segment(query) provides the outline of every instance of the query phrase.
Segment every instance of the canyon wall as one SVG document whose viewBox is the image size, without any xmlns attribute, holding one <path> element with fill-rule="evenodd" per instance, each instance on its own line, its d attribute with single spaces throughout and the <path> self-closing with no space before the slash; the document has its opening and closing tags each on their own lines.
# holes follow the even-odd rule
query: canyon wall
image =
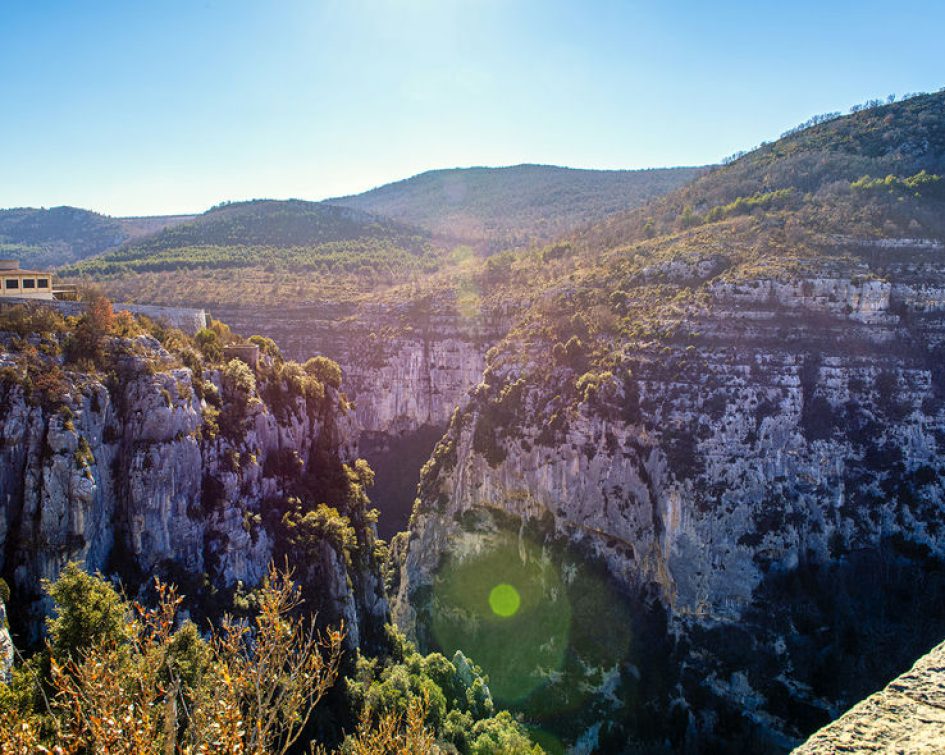
<svg viewBox="0 0 945 755">
<path fill-rule="evenodd" d="M 789 749 L 820 723 L 837 714 L 941 634 L 945 617 L 927 614 L 882 665 L 851 683 L 839 640 L 811 659 L 818 631 L 841 631 L 826 614 L 830 589 L 863 611 L 859 627 L 852 607 L 850 643 L 866 642 L 894 587 L 911 596 L 895 621 L 903 620 L 919 598 L 908 583 L 920 576 L 941 589 L 937 565 L 945 555 L 941 529 L 945 521 L 945 379 L 943 343 L 945 269 L 935 248 L 904 244 L 878 259 L 870 246 L 855 264 L 816 264 L 818 270 L 790 278 L 736 275 L 715 268 L 711 258 L 649 270 L 662 280 L 694 281 L 701 292 L 664 337 L 626 344 L 605 371 L 559 345 L 552 368 L 542 370 L 553 345 L 511 336 L 493 355 L 471 403 L 454 420 L 423 476 L 420 501 L 408 537 L 399 543 L 400 569 L 395 614 L 400 626 L 427 645 L 436 605 L 430 601 L 446 552 L 473 558 L 496 534 L 470 514 L 491 510 L 545 526 L 553 535 L 603 563 L 618 586 L 664 609 L 675 644 L 678 698 L 693 731 L 721 733 L 719 705 L 732 704 L 756 738 L 775 750 Z M 875 578 L 875 594 L 862 595 L 856 582 Z M 708 694 L 723 702 L 709 706 L 693 702 Z M 752 658 L 739 655 L 738 643 L 751 649 Z M 840 663 L 831 682 L 829 663 Z"/>
<path fill-rule="evenodd" d="M 48 371 L 62 376 L 62 382 L 43 395 L 35 378 L 24 378 L 19 367 L 26 348 L 20 340 L 4 334 L 0 394 L 0 544 L 0 572 L 12 587 L 11 622 L 20 633 L 18 642 L 34 643 L 50 605 L 42 590 L 42 580 L 54 580 L 67 561 L 79 561 L 86 570 L 119 575 L 128 590 L 145 589 L 154 575 L 176 582 L 191 599 L 257 586 L 270 561 L 287 551 L 277 540 L 285 501 L 333 475 L 358 455 L 354 420 L 335 391 L 326 385 L 324 399 L 314 404 L 273 378 L 248 388 L 229 383 L 225 369 L 204 367 L 198 376 L 149 336 L 111 340 L 109 355 L 112 373 L 58 368 L 62 357 L 48 359 Z M 328 541 L 317 544 L 310 569 L 319 566 L 318 579 L 305 584 L 306 598 L 330 622 L 345 621 L 350 646 L 357 646 L 365 632 L 380 634 L 388 611 L 379 576 L 369 560 L 349 562 Z M 327 502 L 343 509 L 344 502 L 326 497 L 308 504 Z"/>
<path fill-rule="evenodd" d="M 238 307 L 213 307 L 212 314 L 243 335 L 259 334 L 274 338 L 286 356 L 301 361 L 319 353 L 330 357 L 342 366 L 345 393 L 352 402 L 362 453 L 377 473 L 372 498 L 381 511 L 379 531 L 387 539 L 406 527 L 416 494 L 419 472 L 456 408 L 468 402 L 468 392 L 479 382 L 485 365 L 485 353 L 508 330 L 514 308 L 503 306 L 463 313 L 450 289 L 435 295 L 402 300 L 367 302 L 359 305 L 323 304 L 291 304 L 278 308 Z"/>
<path fill-rule="evenodd" d="M 484 368 L 486 351 L 506 333 L 513 313 L 510 306 L 464 313 L 450 290 L 440 294 L 357 304 L 322 303 L 302 304 L 288 303 L 280 307 L 212 306 L 211 313 L 245 336 L 259 334 L 273 338 L 287 357 L 302 361 L 318 353 L 331 357 L 343 367 L 346 395 L 353 401 L 358 425 L 363 432 L 402 436 L 424 426 L 445 427 L 455 407 L 463 403 L 467 392 L 477 384 Z"/>
</svg>

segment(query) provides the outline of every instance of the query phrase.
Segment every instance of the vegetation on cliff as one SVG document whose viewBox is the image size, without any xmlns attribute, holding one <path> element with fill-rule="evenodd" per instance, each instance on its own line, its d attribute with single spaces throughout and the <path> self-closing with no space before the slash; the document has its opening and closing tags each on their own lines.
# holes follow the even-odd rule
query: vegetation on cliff
<svg viewBox="0 0 945 755">
<path fill-rule="evenodd" d="M 941 591 L 943 374 L 941 370 L 941 252 L 945 234 L 945 92 L 869 108 L 810 126 L 748 153 L 641 209 L 615 216 L 553 245 L 516 253 L 468 275 L 483 302 L 516 301 L 520 314 L 507 336 L 487 354 L 487 368 L 469 403 L 458 412 L 423 473 L 406 550 L 446 541 L 459 562 L 473 563 L 495 538 L 468 526 L 495 508 L 513 513 L 517 549 L 532 522 L 551 515 L 555 532 L 592 549 L 634 594 L 665 608 L 678 644 L 664 658 L 681 707 L 663 708 L 662 733 L 677 747 L 694 730 L 701 748 L 785 751 L 863 692 L 888 680 L 943 632 L 943 618 L 919 608 L 926 595 Z M 446 588 L 455 564 L 430 552 L 421 563 L 406 561 L 420 576 L 406 593 L 423 649 L 438 648 L 436 629 L 453 621 L 462 629 L 465 602 Z M 476 657 L 493 676 L 506 665 L 480 651 Z M 559 716 L 552 722 L 569 743 L 581 736 Z M 882 585 L 883 600 L 862 594 L 860 584 Z M 542 534 L 540 546 L 550 552 L 556 537 Z M 586 618 L 570 625 L 572 633 L 595 623 Z M 635 704 L 658 704 L 648 690 Z M 572 687 L 579 676 L 571 670 L 561 682 Z M 606 735 L 604 726 L 584 734 Z"/>
<path fill-rule="evenodd" d="M 52 565 L 63 553 L 88 558 L 87 528 L 71 534 L 62 550 L 34 546 L 27 531 L 8 523 L 4 571 L 15 587 L 4 595 L 17 644 L 29 654 L 15 667 L 10 684 L 0 684 L 0 750 L 25 751 L 56 744 L 67 752 L 282 751 L 310 742 L 345 752 L 382 753 L 409 747 L 419 752 L 539 752 L 519 722 L 494 706 L 485 676 L 466 658 L 421 657 L 390 628 L 380 568 L 388 550 L 375 531 L 376 514 L 367 495 L 375 475 L 364 460 L 345 458 L 338 427 L 347 411 L 339 365 L 321 355 L 301 364 L 284 359 L 273 341 L 258 336 L 247 340 L 263 353 L 256 367 L 223 356 L 225 347 L 246 342 L 217 320 L 192 337 L 144 318 L 113 312 L 107 298 L 93 295 L 82 315 L 65 316 L 45 305 L 4 307 L 0 314 L 2 419 L 21 406 L 55 447 L 75 450 L 61 471 L 70 485 L 113 492 L 111 503 L 62 493 L 89 520 L 96 518 L 95 505 L 134 506 L 107 476 L 122 476 L 121 446 L 132 449 L 131 470 L 141 464 L 143 479 L 159 479 L 163 471 L 151 466 L 160 426 L 152 427 L 144 444 L 133 440 L 123 425 L 89 433 L 89 413 L 102 413 L 127 425 L 147 407 L 165 423 L 176 414 L 195 414 L 198 421 L 189 434 L 171 429 L 167 444 L 195 449 L 199 455 L 164 462 L 173 476 L 187 477 L 194 461 L 203 468 L 195 490 L 164 489 L 166 497 L 195 496 L 158 525 L 185 534 L 200 521 L 208 528 L 201 546 L 205 573 L 185 569 L 182 544 L 169 543 L 175 555 L 149 566 L 147 546 L 112 521 L 104 577 L 87 575 L 77 563 L 64 567 L 58 580 L 42 585 L 49 602 L 33 593 L 28 571 L 12 572 L 16 552 Z M 224 578 L 221 559 L 257 560 L 261 555 L 299 568 L 290 576 L 287 566 L 256 583 Z M 51 608 L 45 648 L 26 641 L 36 608 Z M 258 427 L 269 422 L 283 434 L 278 448 L 267 447 Z M 15 514 L 21 483 L 10 489 Z M 49 480 L 61 470 L 51 461 Z M 132 394 L 145 400 L 130 408 Z"/>
</svg>

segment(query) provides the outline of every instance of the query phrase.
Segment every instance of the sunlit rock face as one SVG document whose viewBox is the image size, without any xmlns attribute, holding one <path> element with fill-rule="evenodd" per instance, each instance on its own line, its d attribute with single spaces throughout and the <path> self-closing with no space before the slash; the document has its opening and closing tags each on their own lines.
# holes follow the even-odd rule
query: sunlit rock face
<svg viewBox="0 0 945 755">
<path fill-rule="evenodd" d="M 127 588 L 146 587 L 153 575 L 173 580 L 190 596 L 204 589 L 231 590 L 240 582 L 248 589 L 258 584 L 277 550 L 273 532 L 273 506 L 298 492 L 298 479 L 314 479 L 357 457 L 354 417 L 342 410 L 338 394 L 331 387 L 318 411 L 307 409 L 303 398 L 293 398 L 279 407 L 266 403 L 264 390 L 247 398 L 245 415 L 233 431 L 209 427 L 207 394 L 220 394 L 225 412 L 230 397 L 218 371 L 205 369 L 199 381 L 189 368 L 175 367 L 173 359 L 153 338 L 141 336 L 129 347 L 136 355 L 119 358 L 117 376 L 67 372 L 67 393 L 56 408 L 32 401 L 21 384 L 5 382 L 0 390 L 0 424 L 3 440 L 0 456 L 0 570 L 14 589 L 11 616 L 29 643 L 36 640 L 42 616 L 51 608 L 40 587 L 43 579 L 54 580 L 68 561 L 79 561 L 86 570 L 119 575 Z M 306 599 L 326 608 L 325 620 L 345 619 L 350 641 L 356 644 L 361 623 L 384 623 L 388 608 L 376 588 L 364 591 L 364 600 L 353 594 L 355 584 L 379 582 L 379 574 L 363 575 L 336 556 L 319 571 L 323 581 Z M 289 454 L 299 465 L 287 471 L 282 461 Z"/>
<path fill-rule="evenodd" d="M 576 369 L 564 363 L 543 371 L 551 345 L 511 339 L 501 345 L 468 407 L 452 424 L 424 475 L 409 538 L 399 545 L 397 621 L 422 641 L 430 641 L 431 599 L 443 578 L 442 553 L 477 553 L 485 536 L 465 526 L 471 511 L 497 510 L 529 522 L 543 521 L 558 537 L 602 561 L 613 579 L 631 593 L 656 598 L 670 621 L 679 705 L 688 722 L 666 735 L 690 742 L 761 742 L 773 751 L 785 750 L 906 665 L 945 631 L 943 612 L 917 612 L 918 595 L 943 590 L 939 564 L 945 555 L 945 419 L 941 289 L 945 270 L 927 248 L 904 245 L 890 261 L 793 279 L 712 277 L 711 265 L 703 271 L 705 296 L 692 307 L 672 338 L 626 345 L 613 367 L 582 391 Z M 923 626 L 894 649 L 875 646 L 878 631 L 904 631 L 914 619 Z"/>
<path fill-rule="evenodd" d="M 343 305 L 328 304 L 290 305 L 276 309 L 223 307 L 212 311 L 245 335 L 256 333 L 274 338 L 287 356 L 302 361 L 316 354 L 328 355 L 343 367 L 345 394 L 353 400 L 359 427 L 364 432 L 403 435 L 424 426 L 446 426 L 455 407 L 464 403 L 467 392 L 477 384 L 484 368 L 486 351 L 506 333 L 511 316 L 510 306 L 482 312 L 477 305 L 469 309 L 459 306 L 451 293 L 414 300 Z"/>
<path fill-rule="evenodd" d="M 377 473 L 372 499 L 381 511 L 379 531 L 387 539 L 406 527 L 415 496 L 419 471 L 456 407 L 467 404 L 469 391 L 479 382 L 485 365 L 485 354 L 507 331 L 512 320 L 513 304 L 486 309 L 477 301 L 468 306 L 458 305 L 454 294 L 447 291 L 437 295 L 399 301 L 364 303 L 360 305 L 314 304 L 267 308 L 215 308 L 212 313 L 244 335 L 257 333 L 274 338 L 286 356 L 303 362 L 315 354 L 324 354 L 340 363 L 344 377 L 343 391 L 352 401 L 362 453 Z"/>
<path fill-rule="evenodd" d="M 14 647 L 7 623 L 7 614 L 6 607 L 2 599 L 0 599 L 0 682 L 9 683 L 14 661 Z"/>
</svg>

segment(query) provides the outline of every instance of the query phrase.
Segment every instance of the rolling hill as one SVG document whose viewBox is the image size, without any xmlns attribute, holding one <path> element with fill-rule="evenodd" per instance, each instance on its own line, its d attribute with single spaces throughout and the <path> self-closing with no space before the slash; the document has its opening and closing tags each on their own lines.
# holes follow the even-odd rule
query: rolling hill
<svg viewBox="0 0 945 755">
<path fill-rule="evenodd" d="M 783 209 L 807 229 L 864 234 L 877 238 L 896 234 L 941 237 L 945 230 L 945 219 L 939 203 L 945 186 L 935 177 L 945 175 L 945 95 L 939 92 L 867 109 L 795 131 L 773 143 L 765 144 L 726 165 L 714 168 L 690 184 L 639 210 L 612 214 L 584 237 L 601 247 L 698 226 L 740 215 Z"/>
<path fill-rule="evenodd" d="M 356 195 L 327 200 L 332 203 L 376 213 L 423 228 L 443 238 L 473 242 L 484 242 L 494 249 L 518 246 L 537 241 L 547 241 L 613 213 L 633 208 L 684 185 L 704 172 L 702 168 L 677 168 L 642 170 L 588 170 L 528 164 L 506 167 L 473 167 L 430 171 Z"/>
<path fill-rule="evenodd" d="M 258 200 L 220 205 L 188 221 L 129 242 L 118 248 L 62 270 L 66 278 L 90 278 L 106 283 L 109 291 L 126 298 L 153 301 L 248 301 L 280 290 L 279 296 L 308 296 L 329 286 L 354 281 L 371 285 L 379 281 L 396 281 L 435 268 L 438 252 L 430 242 L 428 233 L 385 218 L 349 208 L 298 200 Z"/>
<path fill-rule="evenodd" d="M 73 263 L 113 248 L 131 239 L 159 231 L 168 226 L 187 220 L 191 216 L 164 216 L 129 218 L 116 218 L 74 207 L 62 206 L 48 209 L 20 208 L 0 210 L 0 256 L 15 258 L 26 264 L 39 267 L 50 267 Z"/>
</svg>

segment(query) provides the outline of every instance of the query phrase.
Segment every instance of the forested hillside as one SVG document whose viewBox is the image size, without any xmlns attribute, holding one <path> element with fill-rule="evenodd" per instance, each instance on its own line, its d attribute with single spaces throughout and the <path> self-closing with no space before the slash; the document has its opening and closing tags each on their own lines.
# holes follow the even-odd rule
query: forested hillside
<svg viewBox="0 0 945 755">
<path fill-rule="evenodd" d="M 0 257 L 18 259 L 26 266 L 42 267 L 58 265 L 76 261 L 118 245 L 128 237 L 119 220 L 92 212 L 72 207 L 58 207 L 49 209 L 18 208 L 0 211 Z"/>
<path fill-rule="evenodd" d="M 47 209 L 19 208 L 0 210 L 0 256 L 21 260 L 24 266 L 47 267 L 67 265 L 114 248 L 129 240 L 157 232 L 169 226 L 189 220 L 192 216 L 164 216 L 117 218 L 74 207 L 63 206 Z"/>
<path fill-rule="evenodd" d="M 690 181 L 704 171 L 700 168 L 680 168 L 641 170 L 585 170 L 543 165 L 519 165 L 499 168 L 475 167 L 431 171 L 357 195 L 328 200 L 333 203 L 377 213 L 420 227 L 447 239 L 484 243 L 493 249 L 509 248 L 537 241 L 547 241 L 612 213 L 637 207 Z"/>
<path fill-rule="evenodd" d="M 278 290 L 281 297 L 312 297 L 330 277 L 336 286 L 352 280 L 354 286 L 401 280 L 436 267 L 437 253 L 426 232 L 356 210 L 314 202 L 262 200 L 221 205 L 189 221 L 128 243 L 118 249 L 62 270 L 63 277 L 91 277 L 115 291 L 143 301 L 163 302 L 176 291 L 179 301 L 258 301 Z M 150 295 L 150 283 L 157 289 Z"/>
</svg>

